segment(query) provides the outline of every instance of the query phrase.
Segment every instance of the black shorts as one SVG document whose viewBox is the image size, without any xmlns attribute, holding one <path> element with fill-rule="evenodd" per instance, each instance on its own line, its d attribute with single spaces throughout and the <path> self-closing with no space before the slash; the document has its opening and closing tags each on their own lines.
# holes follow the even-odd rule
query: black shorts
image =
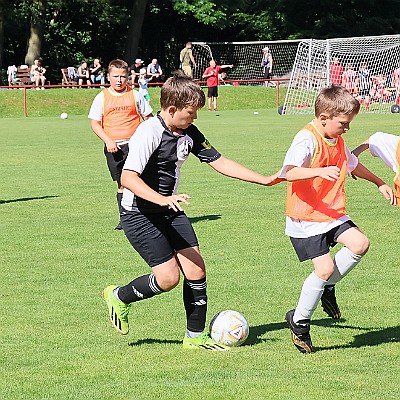
<svg viewBox="0 0 400 400">
<path fill-rule="evenodd" d="M 110 172 L 111 176 L 114 181 L 119 181 L 121 177 L 123 167 L 128 154 L 129 147 L 127 142 L 126 144 L 120 145 L 118 150 L 116 153 L 112 153 L 108 152 L 106 145 L 104 148 L 104 153 L 106 157 L 108 168 Z"/>
<path fill-rule="evenodd" d="M 290 239 L 298 257 L 300 262 L 318 257 L 323 255 L 329 253 L 329 248 L 334 247 L 337 243 L 337 239 L 342 233 L 351 228 L 357 226 L 350 220 L 349 220 L 336 227 L 325 233 L 313 236 L 306 238 L 296 238 L 290 237 Z"/>
<path fill-rule="evenodd" d="M 208 95 L 209 99 L 211 97 L 218 97 L 218 86 L 211 86 L 213 87 L 208 87 Z"/>
<path fill-rule="evenodd" d="M 121 215 L 121 223 L 126 236 L 134 248 L 147 263 L 150 267 L 154 267 L 171 259 L 175 256 L 176 251 L 181 250 L 195 246 L 198 246 L 198 240 L 191 224 L 184 212 L 176 212 L 170 211 L 166 213 L 143 214 L 137 211 L 130 211 L 122 210 Z"/>
<path fill-rule="evenodd" d="M 264 72 L 264 79 L 270 79 L 271 76 L 270 71 L 270 70 L 266 68 Z"/>
</svg>

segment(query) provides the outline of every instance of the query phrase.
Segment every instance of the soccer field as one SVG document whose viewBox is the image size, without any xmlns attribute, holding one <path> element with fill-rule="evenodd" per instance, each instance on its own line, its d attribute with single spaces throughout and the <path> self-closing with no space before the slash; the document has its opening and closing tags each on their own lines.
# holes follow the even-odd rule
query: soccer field
<svg viewBox="0 0 400 400">
<path fill-rule="evenodd" d="M 100 140 L 91 132 L 87 116 L 72 116 L 66 120 L 51 118 L 1 119 L 0 137 L 5 151 L 0 164 L 1 183 L 0 206 L 1 242 L 1 312 L 0 399 L 194 399 L 398 399 L 400 391 L 399 255 L 400 207 L 390 207 L 372 183 L 349 178 L 346 185 L 348 213 L 371 240 L 371 249 L 356 269 L 337 286 L 337 295 L 343 318 L 334 322 L 318 307 L 313 317 L 311 332 L 316 352 L 309 355 L 300 354 L 292 344 L 284 319 L 286 311 L 295 307 L 302 283 L 311 270 L 310 261 L 300 265 L 288 238 L 284 235 L 285 183 L 269 188 L 225 178 L 193 157 L 184 164 L 179 192 L 192 195 L 191 205 L 184 207 L 197 233 L 208 273 L 209 321 L 214 314 L 225 309 L 241 311 L 250 323 L 250 337 L 244 345 L 229 352 L 186 351 L 181 344 L 185 330 L 185 316 L 182 299 L 182 283 L 170 292 L 133 305 L 130 314 L 131 332 L 123 337 L 111 327 L 100 291 L 109 284 L 123 284 L 150 269 L 133 250 L 122 232 L 113 230 L 117 220 L 115 195 L 116 185 L 109 176 Z M 201 111 L 196 124 L 222 154 L 264 174 L 271 174 L 279 168 L 294 135 L 312 117 L 308 116 L 279 116 L 275 110 L 256 109 L 213 113 Z M 377 130 L 399 134 L 399 114 L 358 116 L 344 137 L 348 146 L 353 148 Z M 360 160 L 391 185 L 394 174 L 382 162 L 365 153 Z"/>
</svg>

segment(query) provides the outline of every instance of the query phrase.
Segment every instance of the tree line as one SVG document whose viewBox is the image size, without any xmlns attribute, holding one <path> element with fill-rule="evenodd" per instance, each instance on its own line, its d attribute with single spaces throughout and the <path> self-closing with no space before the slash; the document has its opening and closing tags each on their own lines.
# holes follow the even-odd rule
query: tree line
<svg viewBox="0 0 400 400">
<path fill-rule="evenodd" d="M 342 0 L 335 1 L 293 0 L 57 0 L 0 0 L 0 65 L 2 84 L 6 82 L 5 71 L 8 65 L 32 64 L 34 59 L 40 56 L 47 69 L 47 77 L 53 82 L 60 82 L 60 68 L 80 64 L 82 59 L 100 58 L 105 66 L 112 58 L 123 58 L 131 65 L 136 58 L 141 58 L 147 62 L 154 58 L 158 59 L 167 73 L 177 68 L 179 51 L 187 40 L 219 42 L 313 38 L 323 39 L 341 37 L 395 34 L 400 32 L 400 0 Z"/>
</svg>

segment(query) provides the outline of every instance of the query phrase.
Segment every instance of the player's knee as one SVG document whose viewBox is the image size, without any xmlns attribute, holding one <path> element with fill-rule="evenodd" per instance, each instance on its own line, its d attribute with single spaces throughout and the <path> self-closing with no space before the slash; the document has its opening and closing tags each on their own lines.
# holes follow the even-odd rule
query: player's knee
<svg viewBox="0 0 400 400">
<path fill-rule="evenodd" d="M 163 291 L 169 291 L 176 287 L 179 283 L 180 279 L 180 274 L 179 269 L 176 271 L 172 271 L 167 275 L 158 276 L 157 278 L 157 282 L 160 287 Z"/>
<path fill-rule="evenodd" d="M 368 250 L 370 246 L 370 242 L 368 238 L 364 235 L 363 235 L 354 246 L 353 249 L 349 249 L 351 250 L 356 254 L 362 256 L 367 253 Z"/>
</svg>

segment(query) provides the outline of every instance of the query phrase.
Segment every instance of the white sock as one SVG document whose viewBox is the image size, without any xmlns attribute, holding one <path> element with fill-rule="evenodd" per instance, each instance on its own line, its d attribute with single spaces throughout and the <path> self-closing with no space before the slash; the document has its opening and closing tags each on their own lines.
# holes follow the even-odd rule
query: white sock
<svg viewBox="0 0 400 400">
<path fill-rule="evenodd" d="M 333 285 L 340 281 L 344 277 L 361 261 L 362 256 L 356 254 L 351 251 L 346 247 L 342 247 L 336 254 L 334 260 L 335 269 L 327 284 L 329 285 Z"/>
<path fill-rule="evenodd" d="M 188 338 L 193 338 L 199 336 L 201 336 L 199 335 L 203 332 L 195 332 L 188 330 L 187 330 L 186 334 Z"/>
<path fill-rule="evenodd" d="M 313 272 L 305 279 L 300 296 L 293 318 L 294 323 L 297 323 L 302 320 L 310 320 L 312 315 L 314 312 L 323 293 L 327 281 L 320 278 Z"/>
</svg>

